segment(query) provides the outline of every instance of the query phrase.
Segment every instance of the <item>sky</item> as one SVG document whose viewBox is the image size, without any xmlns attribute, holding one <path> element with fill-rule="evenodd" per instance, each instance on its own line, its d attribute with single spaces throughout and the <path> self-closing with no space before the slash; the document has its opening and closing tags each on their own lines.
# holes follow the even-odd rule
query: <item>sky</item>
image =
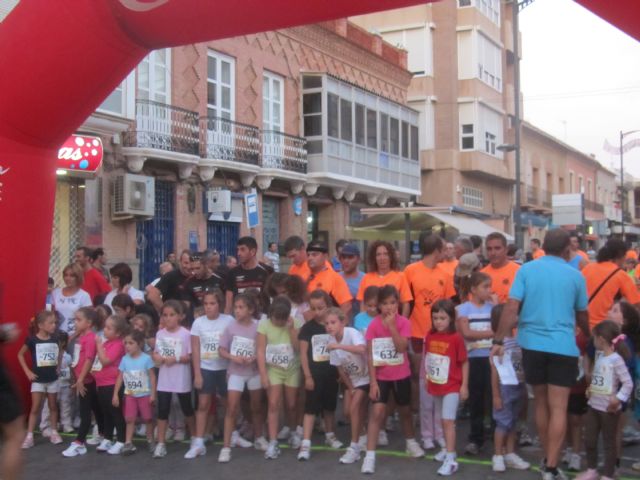
<svg viewBox="0 0 640 480">
<path fill-rule="evenodd" d="M 619 168 L 619 156 L 605 152 L 602 147 L 605 139 L 617 147 L 620 131 L 640 130 L 640 43 L 571 0 L 537 0 L 520 12 L 519 22 L 522 39 L 521 84 L 524 100 L 524 119 L 587 154 L 594 154 L 604 166 Z M 640 180 L 640 147 L 624 155 L 625 170 Z M 640 132 L 625 139 L 640 138 Z"/>
</svg>

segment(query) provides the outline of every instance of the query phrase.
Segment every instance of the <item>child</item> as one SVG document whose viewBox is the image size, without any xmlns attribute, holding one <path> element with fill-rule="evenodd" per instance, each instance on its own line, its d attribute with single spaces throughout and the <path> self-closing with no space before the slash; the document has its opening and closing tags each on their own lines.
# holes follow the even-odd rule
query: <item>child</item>
<svg viewBox="0 0 640 480">
<path fill-rule="evenodd" d="M 465 401 L 468 396 L 469 365 L 466 348 L 460 334 L 455 331 L 455 309 L 453 303 L 449 300 L 439 300 L 431 308 L 432 326 L 424 341 L 424 367 L 426 374 L 426 383 L 429 394 L 433 395 L 436 409 L 441 412 L 441 416 L 446 446 L 435 456 L 435 460 L 443 462 L 437 473 L 443 476 L 450 476 L 458 470 L 455 447 L 456 438 L 455 423 L 458 405 L 460 401 Z"/>
<path fill-rule="evenodd" d="M 338 308 L 331 308 L 324 314 L 327 332 L 331 337 L 327 349 L 330 353 L 330 363 L 337 367 L 341 379 L 350 395 L 349 410 L 349 417 L 351 421 L 351 442 L 345 453 L 339 460 L 341 464 L 351 464 L 360 460 L 361 447 L 359 442 L 364 422 L 364 416 L 369 389 L 369 374 L 367 366 L 366 347 L 366 342 L 363 336 L 357 329 L 346 326 L 348 317 Z"/>
<path fill-rule="evenodd" d="M 146 433 L 149 453 L 153 453 L 155 449 L 153 438 L 152 407 L 156 399 L 156 376 L 153 362 L 150 356 L 142 351 L 145 344 L 145 337 L 142 332 L 134 330 L 125 336 L 124 342 L 126 353 L 119 365 L 119 372 L 112 399 L 113 407 L 120 407 L 122 403 L 119 393 L 124 384 L 124 416 L 126 423 L 126 434 L 125 443 L 121 453 L 125 456 L 132 455 L 137 450 L 132 442 L 135 429 L 135 424 L 138 414 L 146 425 Z"/>
<path fill-rule="evenodd" d="M 227 373 L 228 359 L 220 357 L 219 350 L 220 340 L 224 331 L 233 321 L 232 317 L 221 312 L 224 308 L 224 297 L 220 289 L 205 292 L 203 299 L 203 303 L 205 315 L 198 317 L 194 322 L 191 329 L 191 347 L 194 378 L 194 386 L 198 393 L 198 404 L 196 412 L 196 431 L 189 450 L 183 457 L 187 459 L 192 459 L 205 454 L 206 450 L 204 439 L 208 416 L 213 397 L 217 396 L 224 400 L 227 395 Z"/>
<path fill-rule="evenodd" d="M 152 320 L 150 316 L 145 314 L 136 314 L 131 320 L 131 325 L 133 329 L 141 332 L 144 336 L 144 341 L 143 352 L 147 354 L 151 355 L 155 347 L 155 338 L 153 335 L 153 327 Z"/>
<path fill-rule="evenodd" d="M 114 313 L 110 306 L 105 304 L 99 304 L 95 308 L 97 315 L 97 321 L 94 327 L 95 332 L 101 332 L 104 328 L 105 323 L 108 317 Z"/>
<path fill-rule="evenodd" d="M 478 454 L 484 443 L 484 420 L 486 408 L 485 399 L 491 397 L 491 372 L 489 356 L 493 334 L 491 327 L 491 311 L 493 306 L 490 302 L 491 294 L 491 277 L 481 272 L 474 272 L 467 278 L 463 278 L 461 282 L 461 297 L 470 299 L 457 307 L 457 319 L 456 324 L 457 330 L 467 343 L 469 363 L 469 398 L 470 424 L 469 443 L 465 448 L 465 452 L 472 455 Z"/>
<path fill-rule="evenodd" d="M 257 359 L 262 385 L 268 392 L 268 422 L 269 444 L 265 455 L 265 459 L 275 459 L 281 454 L 277 442 L 277 429 L 283 394 L 285 398 L 287 422 L 291 428 L 295 425 L 296 402 L 297 392 L 300 382 L 300 361 L 297 353 L 299 348 L 298 331 L 302 322 L 291 317 L 291 303 L 287 298 L 279 296 L 274 299 L 270 308 L 268 318 L 262 319 L 258 324 L 256 341 Z"/>
<path fill-rule="evenodd" d="M 585 420 L 585 441 L 588 469 L 577 476 L 575 480 L 597 480 L 599 475 L 597 471 L 598 459 L 598 437 L 602 432 L 604 452 L 604 467 L 602 479 L 610 479 L 614 477 L 616 460 L 616 431 L 621 411 L 621 404 L 628 401 L 633 389 L 633 383 L 625 364 L 625 360 L 629 353 L 623 340 L 624 336 L 620 334 L 620 327 L 614 322 L 610 320 L 604 320 L 593 328 L 592 333 L 595 347 L 597 350 L 589 388 L 587 392 L 589 408 Z"/>
<path fill-rule="evenodd" d="M 57 394 L 59 390 L 58 371 L 61 359 L 61 352 L 59 348 L 57 339 L 54 335 L 56 328 L 56 318 L 54 313 L 49 311 L 41 311 L 32 322 L 33 334 L 27 337 L 24 344 L 18 352 L 18 360 L 26 376 L 31 382 L 31 409 L 28 421 L 28 427 L 26 436 L 22 444 L 23 450 L 34 446 L 33 433 L 46 396 L 49 405 L 50 419 L 50 433 L 49 438 L 52 444 L 57 444 L 63 443 L 57 429 L 58 416 L 57 399 Z M 32 362 L 32 370 L 27 366 L 24 355 L 29 350 Z"/>
<path fill-rule="evenodd" d="M 284 293 L 292 303 L 292 310 L 291 317 L 298 318 L 304 321 L 308 321 L 311 317 L 310 308 L 308 303 L 306 300 L 306 286 L 302 278 L 296 275 L 288 275 L 284 282 L 284 287 L 285 291 Z"/>
<path fill-rule="evenodd" d="M 71 390 L 71 369 L 72 357 L 67 351 L 69 336 L 66 332 L 57 331 L 58 345 L 61 352 L 61 359 L 58 382 L 59 384 L 59 390 L 57 395 L 59 416 L 59 422 L 64 433 L 70 433 L 74 431 L 73 424 L 73 416 L 74 396 Z M 49 425 L 50 421 L 48 404 L 44 403 L 41 415 L 40 425 L 40 429 L 44 437 L 49 437 L 51 432 Z"/>
<path fill-rule="evenodd" d="M 327 346 L 331 338 L 326 329 L 326 310 L 323 314 L 316 316 L 301 327 L 298 337 L 300 344 L 300 359 L 305 381 L 305 401 L 303 427 L 303 438 L 297 460 L 306 460 L 310 459 L 311 443 L 311 437 L 316 416 L 322 413 L 325 426 L 325 444 L 335 449 L 341 448 L 342 444 L 336 437 L 334 432 L 335 412 L 337 406 L 338 384 L 338 375 L 336 367 L 330 364 Z M 311 295 L 310 300 L 313 304 L 315 299 L 315 290 Z M 323 296 L 327 294 L 321 290 Z M 323 299 L 326 305 L 327 299 Z"/>
<path fill-rule="evenodd" d="M 121 409 L 113 405 L 112 400 L 114 396 L 121 396 L 121 392 L 115 389 L 116 382 L 119 374 L 119 364 L 125 353 L 123 338 L 127 331 L 127 321 L 119 315 L 111 315 L 106 319 L 103 332 L 104 339 L 100 336 L 96 335 L 96 357 L 91 372 L 96 382 L 97 388 L 97 394 L 104 421 L 104 438 L 95 450 L 99 452 L 106 452 L 111 455 L 117 455 L 122 453 L 125 440 L 125 421 Z M 112 442 L 114 428 L 116 432 L 116 442 Z"/>
<path fill-rule="evenodd" d="M 388 285 L 380 288 L 378 298 L 378 307 L 380 314 L 373 319 L 366 332 L 368 364 L 370 380 L 370 388 L 369 397 L 373 403 L 368 424 L 367 443 L 367 450 L 361 469 L 361 473 L 375 473 L 375 452 L 378 434 L 386 415 L 386 406 L 392 393 L 400 415 L 406 440 L 406 453 L 415 458 L 424 456 L 424 452 L 415 439 L 410 408 L 411 396 L 411 375 L 408 354 L 408 345 L 411 329 L 409 320 L 398 314 L 399 294 L 395 287 Z"/>
<path fill-rule="evenodd" d="M 54 309 L 62 315 L 63 320 L 59 326 L 59 330 L 67 332 L 70 336 L 74 334 L 75 326 L 75 312 L 82 307 L 90 307 L 93 305 L 90 295 L 85 291 L 81 289 L 84 277 L 84 273 L 78 264 L 69 264 L 63 270 L 63 280 L 66 287 L 54 289 L 52 293 L 53 305 Z"/>
<path fill-rule="evenodd" d="M 227 407 L 224 422 L 224 445 L 219 455 L 218 462 L 223 463 L 231 461 L 231 447 L 235 445 L 241 437 L 235 428 L 242 395 L 246 387 L 249 391 L 251 415 L 253 426 L 255 442 L 255 447 L 260 450 L 266 451 L 268 444 L 263 434 L 264 416 L 262 405 L 263 391 L 256 360 L 256 346 L 258 306 L 252 295 L 240 294 L 235 297 L 233 311 L 235 319 L 225 330 L 220 341 L 220 356 L 228 360 Z"/>
<path fill-rule="evenodd" d="M 492 459 L 492 467 L 494 472 L 505 472 L 507 467 L 519 470 L 526 470 L 530 468 L 530 464 L 524 460 L 515 453 L 515 448 L 517 432 L 517 422 L 523 407 L 522 400 L 527 391 L 524 381 L 524 372 L 522 366 L 522 351 L 514 336 L 510 335 L 504 338 L 504 354 L 502 359 L 490 358 L 491 376 L 491 383 L 493 398 L 493 418 L 496 424 L 494 435 L 494 443 L 495 453 Z M 495 361 L 512 366 L 516 377 L 506 381 L 501 376 L 495 365 Z M 504 305 L 496 305 L 491 312 L 491 326 L 494 334 L 497 330 Z"/>
<path fill-rule="evenodd" d="M 184 304 L 176 300 L 169 300 L 162 305 L 161 314 L 164 327 L 156 334 L 156 344 L 152 359 L 159 367 L 157 391 L 158 414 L 157 431 L 157 444 L 153 454 L 153 458 L 162 458 L 166 456 L 166 434 L 172 394 L 176 393 L 190 433 L 195 433 L 194 413 L 191 398 L 192 383 L 191 378 L 191 340 L 189 331 L 180 325 L 185 317 Z"/>
<path fill-rule="evenodd" d="M 75 380 L 71 388 L 77 392 L 78 398 L 78 405 L 81 421 L 76 438 L 62 454 L 66 457 L 73 457 L 86 454 L 87 450 L 85 444 L 86 438 L 91 426 L 91 417 L 92 411 L 96 420 L 101 442 L 103 438 L 103 417 L 98 400 L 95 380 L 90 372 L 96 353 L 96 336 L 92 329 L 97 320 L 97 315 L 94 309 L 89 307 L 82 307 L 75 312 L 75 333 L 77 337 L 74 347 L 74 353 L 72 362 L 73 374 Z"/>
<path fill-rule="evenodd" d="M 371 323 L 374 317 L 378 315 L 378 301 L 379 287 L 375 286 L 370 286 L 365 289 L 363 294 L 362 311 L 355 315 L 354 320 L 353 327 L 359 331 L 364 336 L 368 327 Z"/>
</svg>

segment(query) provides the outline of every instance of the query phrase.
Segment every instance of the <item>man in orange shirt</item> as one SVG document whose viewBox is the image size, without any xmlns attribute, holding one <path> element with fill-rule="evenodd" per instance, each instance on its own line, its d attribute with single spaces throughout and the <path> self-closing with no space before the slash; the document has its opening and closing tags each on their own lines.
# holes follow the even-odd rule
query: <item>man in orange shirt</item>
<svg viewBox="0 0 640 480">
<path fill-rule="evenodd" d="M 453 243 L 447 242 L 444 249 L 443 254 L 443 261 L 439 264 L 440 268 L 447 272 L 451 276 L 453 277 L 455 273 L 455 270 L 458 264 L 458 260 L 455 255 L 455 248 Z"/>
<path fill-rule="evenodd" d="M 289 267 L 288 274 L 293 275 L 299 275 L 305 282 L 310 273 L 307 263 L 307 253 L 305 249 L 305 242 L 300 236 L 289 236 L 284 243 L 284 249 L 286 257 L 292 262 L 291 266 Z"/>
<path fill-rule="evenodd" d="M 631 258 L 637 261 L 638 261 L 639 257 L 637 252 L 636 249 L 632 248 L 630 248 L 626 253 L 626 259 Z"/>
<path fill-rule="evenodd" d="M 306 249 L 307 257 L 307 263 L 310 273 L 307 278 L 307 290 L 310 293 L 317 289 L 325 291 L 332 299 L 335 304 L 349 317 L 351 310 L 352 296 L 346 282 L 342 276 L 336 272 L 328 265 L 327 260 L 328 248 L 324 243 L 316 241 L 311 241 Z"/>
<path fill-rule="evenodd" d="M 545 251 L 541 248 L 541 244 L 540 240 L 536 238 L 532 238 L 530 241 L 530 245 L 531 249 L 532 257 L 535 260 L 545 255 Z"/>
<path fill-rule="evenodd" d="M 587 263 L 590 261 L 587 253 L 580 249 L 580 241 L 579 237 L 576 233 L 570 234 L 570 239 L 571 243 L 570 244 L 572 255 L 572 257 L 574 253 L 578 255 Z"/>
<path fill-rule="evenodd" d="M 493 232 L 486 237 L 485 246 L 488 258 L 490 263 L 481 271 L 491 277 L 492 281 L 492 292 L 497 298 L 497 303 L 503 304 L 508 300 L 509 292 L 515 278 L 516 273 L 521 266 L 509 260 L 507 256 L 507 240 L 505 236 L 498 232 Z"/>
</svg>

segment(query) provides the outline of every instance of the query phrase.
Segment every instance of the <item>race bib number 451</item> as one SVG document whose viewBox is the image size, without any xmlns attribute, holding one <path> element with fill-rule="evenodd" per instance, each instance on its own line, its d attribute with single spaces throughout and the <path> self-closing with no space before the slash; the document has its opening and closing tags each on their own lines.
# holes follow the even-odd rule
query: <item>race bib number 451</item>
<svg viewBox="0 0 640 480">
<path fill-rule="evenodd" d="M 271 366 L 283 369 L 288 369 L 293 362 L 294 358 L 294 351 L 292 345 L 288 344 L 271 344 L 266 346 L 266 363 Z"/>
<path fill-rule="evenodd" d="M 59 353 L 58 345 L 55 343 L 42 343 L 35 345 L 37 367 L 46 367 L 57 366 Z"/>
<path fill-rule="evenodd" d="M 375 338 L 372 342 L 372 353 L 374 366 L 394 366 L 401 365 L 404 360 L 403 356 L 397 353 L 392 337 L 385 337 L 383 338 Z"/>
</svg>

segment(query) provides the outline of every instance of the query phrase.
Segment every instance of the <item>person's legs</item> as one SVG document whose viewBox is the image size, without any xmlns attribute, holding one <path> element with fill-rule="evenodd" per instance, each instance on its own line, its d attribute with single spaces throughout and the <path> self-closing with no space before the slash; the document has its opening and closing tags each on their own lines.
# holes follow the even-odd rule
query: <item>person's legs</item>
<svg viewBox="0 0 640 480">
<path fill-rule="evenodd" d="M 548 428 L 546 432 L 546 447 L 545 451 L 547 460 L 547 467 L 552 468 L 557 467 L 562 446 L 566 434 L 567 416 L 567 406 L 570 388 L 553 385 L 548 385 L 547 390 L 547 399 L 549 415 L 548 422 Z"/>
<path fill-rule="evenodd" d="M 227 405 L 224 422 L 224 448 L 230 448 L 231 439 L 232 433 L 235 429 L 236 420 L 239 410 L 240 400 L 242 393 L 241 391 L 229 390 L 227 393 Z"/>
<path fill-rule="evenodd" d="M 207 393 L 200 392 L 198 396 L 198 402 L 197 409 L 195 413 L 195 437 L 200 438 L 204 437 L 210 406 L 211 408 L 212 395 Z"/>
<path fill-rule="evenodd" d="M 261 389 L 249 390 L 251 418 L 254 434 L 254 440 L 264 436 L 264 423 L 265 419 L 264 410 L 264 390 L 260 388 Z"/>
<path fill-rule="evenodd" d="M 294 430 L 296 426 L 296 408 L 298 393 L 298 386 L 293 386 L 285 385 L 284 391 L 286 408 L 286 415 L 287 423 L 292 430 Z"/>
<path fill-rule="evenodd" d="M 36 392 L 32 392 L 31 397 L 32 403 L 27 424 L 27 434 L 33 434 L 38 418 L 41 409 L 43 404 L 44 398 L 46 394 L 42 392 L 38 391 Z"/>
<path fill-rule="evenodd" d="M 157 394 L 158 411 L 157 424 L 157 439 L 158 443 L 162 444 L 166 443 L 166 434 L 173 393 L 169 392 L 158 391 Z"/>
<path fill-rule="evenodd" d="M 367 451 L 375 451 L 376 449 L 378 439 L 378 435 L 385 419 L 386 409 L 386 403 L 377 402 L 372 405 L 370 410 L 367 434 Z"/>
<path fill-rule="evenodd" d="M 54 431 L 58 431 L 58 397 L 57 393 L 48 393 L 47 396 L 48 403 L 50 414 L 50 428 Z"/>
<path fill-rule="evenodd" d="M 613 478 L 615 473 L 615 469 L 617 457 L 617 435 L 620 413 L 613 414 L 604 412 L 600 414 L 603 442 L 602 440 L 604 455 L 604 466 L 603 473 L 605 477 Z"/>
<path fill-rule="evenodd" d="M 585 444 L 587 463 L 588 469 L 597 469 L 598 455 L 597 449 L 600 430 L 600 423 L 599 412 L 590 407 L 585 417 Z"/>
<path fill-rule="evenodd" d="M 109 441 L 112 441 L 115 427 L 115 421 L 113 413 L 113 409 L 111 404 L 113 392 L 113 386 L 101 386 L 97 388 L 97 394 L 101 411 L 104 419 L 104 438 Z"/>
<path fill-rule="evenodd" d="M 480 358 L 469 358 L 469 396 L 468 400 L 470 415 L 470 425 L 469 442 L 474 443 L 479 446 L 483 446 L 484 438 L 485 390 L 484 366 L 483 364 L 486 359 Z"/>
<path fill-rule="evenodd" d="M 351 443 L 356 444 L 358 443 L 362 427 L 362 416 L 361 412 L 363 407 L 364 402 L 366 399 L 367 391 L 357 388 L 355 388 L 350 396 L 350 400 L 349 404 L 350 408 L 349 416 L 351 424 Z"/>
<path fill-rule="evenodd" d="M 0 477 L 4 480 L 18 480 L 22 467 L 22 451 L 21 446 L 24 436 L 24 417 L 20 416 L 7 423 L 0 423 L 0 427 L 2 434 L 2 457 L 0 471 Z"/>
<path fill-rule="evenodd" d="M 533 385 L 534 397 L 535 424 L 545 457 L 546 459 L 549 412 L 547 396 L 547 385 L 543 384 L 541 385 Z"/>
<path fill-rule="evenodd" d="M 276 385 L 270 384 L 268 391 L 268 412 L 267 417 L 269 440 L 272 441 L 277 441 L 278 426 L 279 420 L 280 406 L 281 406 L 284 387 L 281 383 Z"/>
<path fill-rule="evenodd" d="M 193 436 L 195 431 L 195 422 L 194 413 L 191 395 L 191 392 L 187 392 L 183 393 L 177 393 L 179 403 L 180 403 L 181 410 L 184 415 L 185 422 L 191 436 Z"/>
</svg>

